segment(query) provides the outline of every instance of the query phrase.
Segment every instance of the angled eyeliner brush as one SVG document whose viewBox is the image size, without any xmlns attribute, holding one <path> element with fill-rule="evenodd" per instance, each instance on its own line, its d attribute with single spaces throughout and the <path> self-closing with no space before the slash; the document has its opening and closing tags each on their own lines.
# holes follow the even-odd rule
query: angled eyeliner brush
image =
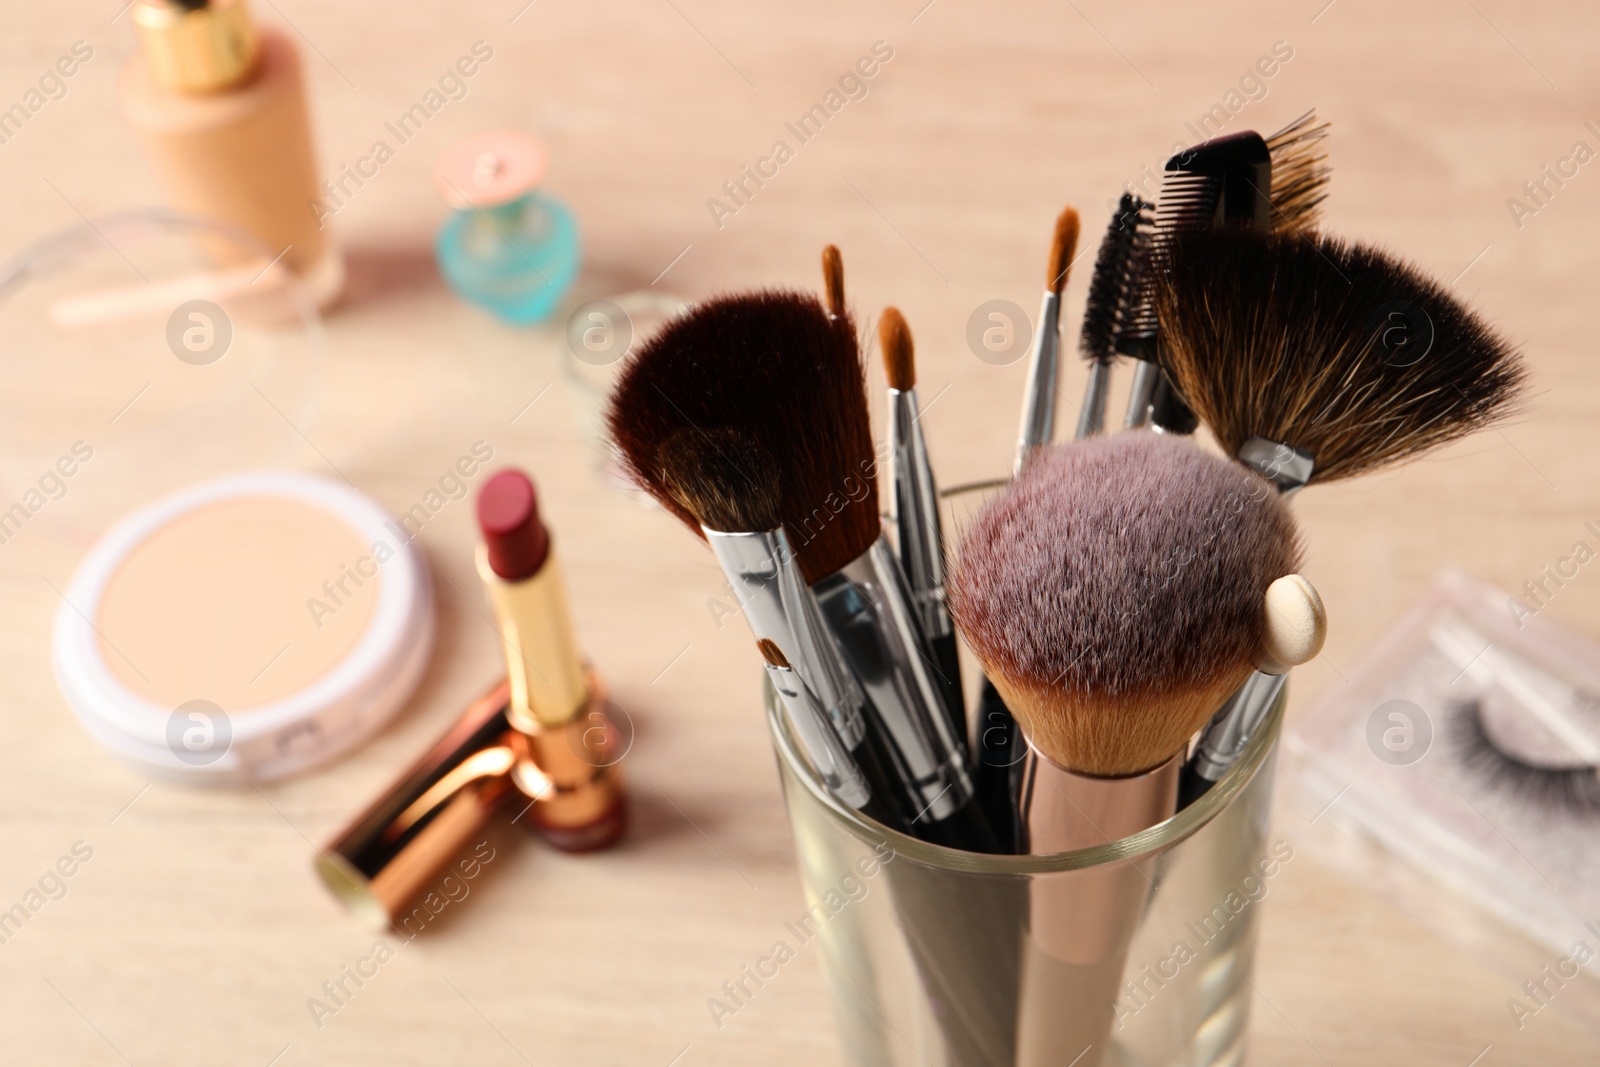
<svg viewBox="0 0 1600 1067">
<path fill-rule="evenodd" d="M 920 422 L 913 343 L 909 328 L 898 308 L 888 307 L 879 322 L 879 339 L 888 382 L 888 425 L 890 475 L 890 520 L 895 529 L 899 558 L 937 675 L 955 736 L 965 744 L 967 734 L 966 715 L 955 631 L 945 603 L 945 556 L 937 490 Z"/>
</svg>

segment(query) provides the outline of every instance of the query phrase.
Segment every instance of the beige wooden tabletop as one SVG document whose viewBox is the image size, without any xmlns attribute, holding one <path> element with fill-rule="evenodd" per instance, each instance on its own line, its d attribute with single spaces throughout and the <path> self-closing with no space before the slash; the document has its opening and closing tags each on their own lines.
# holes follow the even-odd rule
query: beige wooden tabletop
<svg viewBox="0 0 1600 1067">
<path fill-rule="evenodd" d="M 0 826 L 0 908 L 11 906 L 79 841 L 93 857 L 0 951 L 0 1062 L 36 1064 L 584 1064 L 647 1067 L 837 1062 L 834 1031 L 816 954 L 802 956 L 720 1029 L 705 1004 L 802 906 L 791 843 L 757 703 L 760 672 L 746 632 L 710 608 L 722 587 L 708 554 L 680 529 L 597 478 L 561 365 L 562 325 L 513 331 L 453 298 L 435 273 L 430 243 L 446 212 L 428 177 L 435 156 L 458 136 L 497 126 L 534 131 L 551 150 L 548 187 L 574 207 L 584 231 L 585 270 L 571 302 L 649 286 L 690 297 L 766 283 L 814 286 L 823 243 L 844 248 L 852 298 L 863 317 L 893 302 L 916 330 L 930 445 L 946 485 L 1005 469 L 1025 366 L 980 361 L 965 342 L 969 316 L 987 300 L 1010 300 L 1034 312 L 1051 219 L 1070 201 L 1097 235 L 1120 188 L 1160 162 L 1214 104 L 1243 103 L 1227 127 L 1273 129 L 1312 106 L 1335 122 L 1329 227 L 1389 245 L 1449 281 L 1527 349 L 1536 393 L 1521 420 L 1404 469 L 1306 494 L 1297 504 L 1333 627 L 1324 657 L 1299 673 L 1291 715 L 1328 687 L 1447 562 L 1514 590 L 1569 548 L 1584 520 L 1600 516 L 1593 325 L 1600 250 L 1600 177 L 1582 169 L 1536 212 L 1516 218 L 1506 202 L 1582 140 L 1598 146 L 1600 10 L 1582 3 L 1164 2 L 748 4 L 717 0 L 490 0 L 474 4 L 258 0 L 256 10 L 302 43 L 323 169 L 352 164 L 478 40 L 493 57 L 332 219 L 351 266 L 348 300 L 328 318 L 319 410 L 291 461 L 307 470 L 341 475 L 397 512 L 415 503 L 476 440 L 535 472 L 563 555 L 582 638 L 634 721 L 631 836 L 613 853 L 561 856 L 511 830 L 492 835 L 497 858 L 440 923 L 404 944 L 338 1013 L 317 1018 L 307 1003 L 375 943 L 314 881 L 309 856 L 496 676 L 498 652 L 472 568 L 471 507 L 451 503 L 421 533 L 439 596 L 439 647 L 418 696 L 381 736 L 333 766 L 261 788 L 197 789 L 148 781 L 97 748 L 67 710 L 48 667 L 50 626 L 62 588 L 120 492 L 94 468 L 0 551 Z M 1600 1039 L 1549 1011 L 1516 1028 L 1505 1006 L 1518 983 L 1487 970 L 1303 849 L 1272 886 L 1255 980 L 1253 1062 L 1279 1065 L 1597 1063 Z M 111 212 L 158 202 L 160 193 L 119 112 L 114 78 L 134 43 L 119 0 L 10 6 L 0 49 L 0 108 L 9 107 L 80 40 L 94 55 L 0 150 L 0 249 Z M 848 72 L 878 42 L 893 58 L 735 212 L 707 206 Z M 1600 637 L 1600 588 L 1587 570 L 1549 606 L 1551 617 Z M 114 409 L 127 398 L 89 378 L 71 385 Z M 1082 273 L 1070 285 L 1065 322 L 1074 330 L 1085 290 Z M 1274 74 L 1227 96 L 1276 47 Z M 1295 842 L 1303 828 L 1285 811 L 1275 832 Z"/>
</svg>

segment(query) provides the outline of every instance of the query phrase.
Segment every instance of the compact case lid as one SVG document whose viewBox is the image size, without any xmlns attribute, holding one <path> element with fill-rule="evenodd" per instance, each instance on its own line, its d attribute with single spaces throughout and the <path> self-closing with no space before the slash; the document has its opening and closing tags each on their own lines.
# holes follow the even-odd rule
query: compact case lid
<svg viewBox="0 0 1600 1067">
<path fill-rule="evenodd" d="M 426 562 L 405 531 L 375 501 L 342 483 L 292 470 L 235 474 L 187 489 L 139 509 L 115 524 L 81 561 L 55 619 L 52 657 L 59 687 L 82 723 L 104 746 L 147 773 L 193 781 L 265 780 L 304 770 L 346 751 L 376 732 L 405 704 L 423 674 L 434 636 L 434 602 Z M 235 656 L 228 643 L 272 613 L 285 620 L 304 600 L 305 619 L 267 634 L 278 655 L 263 654 L 260 676 L 221 683 L 216 660 Z M 192 551 L 197 538 L 214 537 L 232 507 L 275 519 L 273 530 L 225 544 L 209 560 Z M 357 603 L 365 590 L 368 602 L 342 620 L 344 645 L 298 653 L 329 616 Z M 160 568 L 192 562 L 191 582 L 162 585 Z M 250 703 L 256 681 L 281 662 L 290 665 L 261 687 L 261 702 Z M 199 660 L 185 663 L 185 641 L 193 641 Z M 106 632 L 137 648 L 130 659 Z M 278 597 L 279 576 L 297 583 Z"/>
</svg>

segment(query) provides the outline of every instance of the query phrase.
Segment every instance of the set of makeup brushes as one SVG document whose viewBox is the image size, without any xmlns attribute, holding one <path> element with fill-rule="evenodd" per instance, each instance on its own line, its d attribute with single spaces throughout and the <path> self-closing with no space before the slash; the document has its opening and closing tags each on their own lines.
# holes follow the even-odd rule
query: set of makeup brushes
<svg viewBox="0 0 1600 1067">
<path fill-rule="evenodd" d="M 818 778 L 839 800 L 891 828 L 965 851 L 1049 853 L 1103 842 L 1108 828 L 1080 826 L 1061 810 L 1062 782 L 1115 783 L 1136 832 L 1201 797 L 1243 753 L 1276 699 L 1286 671 L 1317 653 L 1325 626 L 1320 599 L 1298 571 L 1302 541 L 1284 499 L 1299 487 L 1373 471 L 1458 438 L 1508 413 L 1524 377 L 1515 351 L 1441 286 L 1384 252 L 1317 231 L 1329 176 L 1322 124 L 1309 113 L 1270 138 L 1245 131 L 1198 145 L 1168 160 L 1158 204 L 1124 194 L 1096 255 L 1079 342 L 1090 372 L 1073 442 L 1053 444 L 1060 363 L 1059 310 L 1080 230 L 1076 211 L 1065 209 L 1054 229 L 1011 483 L 984 506 L 948 559 L 918 402 L 912 332 L 897 309 L 884 310 L 877 331 L 888 381 L 888 446 L 874 448 L 862 350 L 835 247 L 823 253 L 824 297 L 772 289 L 713 298 L 668 324 L 625 365 L 608 414 L 611 435 L 632 478 L 709 544 L 738 598 L 794 737 Z M 1134 364 L 1122 433 L 1107 425 L 1108 387 L 1120 360 Z M 957 655 L 958 630 L 984 667 L 982 694 L 969 715 Z M 1217 449 L 1190 439 L 1202 423 Z"/>
<path fill-rule="evenodd" d="M 1125 193 L 1097 250 L 1078 342 L 1089 374 L 1072 441 L 1055 443 L 1063 295 L 1080 233 L 1077 212 L 1064 209 L 1053 231 L 1011 479 L 968 520 L 957 552 L 947 553 L 919 401 L 912 331 L 898 309 L 884 309 L 877 330 L 888 386 L 887 444 L 874 448 L 861 340 L 846 302 L 842 258 L 832 245 L 823 252 L 823 295 L 766 289 L 711 299 L 669 323 L 625 364 L 607 414 L 612 438 L 631 477 L 710 546 L 743 609 L 796 748 L 834 799 L 884 827 L 967 853 L 1054 855 L 1133 836 L 1202 801 L 1246 753 L 1270 717 L 1288 671 L 1319 653 L 1327 627 L 1321 599 L 1299 571 L 1305 550 L 1287 498 L 1302 487 L 1383 469 L 1494 423 L 1513 409 L 1525 376 L 1516 351 L 1437 283 L 1383 251 L 1318 232 L 1329 176 L 1323 124 L 1309 112 L 1269 138 L 1248 131 L 1207 141 L 1169 159 L 1157 203 Z M 1160 881 L 1124 860 L 1031 879 L 942 879 L 930 866 L 889 873 L 899 925 L 936 1012 L 950 1063 L 1095 1065 L 1106 1052 L 1115 996 L 1133 932 Z M 1120 429 L 1107 417 L 1112 380 L 1121 361 L 1134 365 Z M 984 669 L 973 708 L 964 700 L 958 634 Z"/>
</svg>

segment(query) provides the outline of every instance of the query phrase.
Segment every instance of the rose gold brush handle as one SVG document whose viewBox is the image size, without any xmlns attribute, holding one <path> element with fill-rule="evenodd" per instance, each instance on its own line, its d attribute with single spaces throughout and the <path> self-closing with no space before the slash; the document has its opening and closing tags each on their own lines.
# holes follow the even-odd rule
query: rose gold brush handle
<svg viewBox="0 0 1600 1067">
<path fill-rule="evenodd" d="M 1151 888 L 1150 880 L 1132 861 L 1114 861 L 1083 869 L 1038 874 L 1031 880 L 1029 933 L 1024 953 L 1017 1062 L 1028 1067 L 1074 1063 L 1079 1067 L 1101 1063 L 1114 1017 L 1113 1009 L 1127 952 Z M 1092 847 L 1120 840 L 1158 824 L 1175 813 L 1182 753 L 1149 771 L 1128 777 L 1102 778 L 1078 774 L 1057 765 L 1030 747 L 1021 800 L 1028 852 L 1037 855 Z"/>
</svg>

